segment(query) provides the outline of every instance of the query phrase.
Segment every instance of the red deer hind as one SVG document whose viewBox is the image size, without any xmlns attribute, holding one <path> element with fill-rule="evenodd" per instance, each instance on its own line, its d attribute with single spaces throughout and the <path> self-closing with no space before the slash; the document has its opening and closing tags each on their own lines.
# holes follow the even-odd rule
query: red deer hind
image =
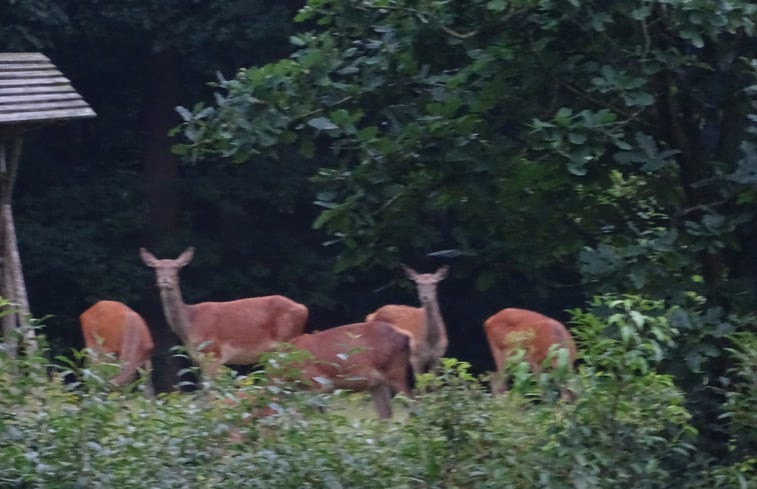
<svg viewBox="0 0 757 489">
<path fill-rule="evenodd" d="M 164 312 L 168 324 L 186 347 L 190 355 L 200 366 L 203 375 L 207 378 L 213 378 L 221 365 L 246 365 L 255 363 L 263 352 L 273 350 L 278 342 L 287 341 L 303 333 L 308 317 L 307 307 L 281 295 L 248 298 L 224 302 L 205 302 L 189 305 L 184 303 L 179 285 L 179 270 L 192 260 L 195 248 L 189 247 L 177 259 L 158 259 L 144 248 L 139 249 L 142 262 L 154 269 Z"/>
<path fill-rule="evenodd" d="M 123 303 L 115 301 L 103 300 L 94 304 L 80 315 L 80 323 L 86 347 L 96 358 L 103 354 L 114 354 L 122 364 L 121 371 L 112 381 L 118 385 L 126 385 L 136 377 L 138 367 L 143 368 L 145 373 L 145 393 L 149 395 L 155 394 L 151 379 L 152 364 L 151 359 L 154 348 L 154 343 L 146 323 L 140 315 Z"/>
<path fill-rule="evenodd" d="M 407 277 L 416 284 L 418 296 L 422 307 L 415 307 L 403 305 L 387 305 L 383 306 L 367 316 L 366 321 L 373 320 L 387 322 L 411 335 L 411 361 L 414 371 L 419 374 L 438 368 L 440 358 L 445 354 L 448 344 L 447 334 L 437 298 L 437 284 L 447 276 L 448 266 L 441 267 L 434 273 L 421 274 L 406 266 L 402 265 Z"/>
<path fill-rule="evenodd" d="M 359 391 L 370 391 L 375 408 L 380 419 L 392 417 L 391 400 L 394 394 L 401 392 L 412 398 L 413 377 L 410 362 L 410 336 L 383 322 L 373 321 L 341 326 L 314 333 L 302 335 L 290 341 L 294 348 L 308 352 L 310 356 L 301 366 L 303 375 L 299 380 L 308 381 L 314 390 L 334 389 L 338 388 Z M 325 386 L 318 379 L 328 379 L 331 385 Z"/>
<path fill-rule="evenodd" d="M 493 385 L 494 392 L 502 393 L 506 390 L 503 375 L 503 369 L 509 356 L 519 349 L 525 350 L 526 358 L 533 372 L 537 373 L 541 371 L 543 363 L 550 352 L 550 348 L 554 345 L 568 350 L 569 360 L 569 367 L 575 362 L 576 348 L 572 336 L 563 324 L 542 314 L 529 310 L 513 308 L 506 308 L 489 317 L 485 322 L 484 326 L 489 345 L 495 362 L 496 370 Z M 557 355 L 552 360 L 553 368 L 557 363 Z"/>
</svg>

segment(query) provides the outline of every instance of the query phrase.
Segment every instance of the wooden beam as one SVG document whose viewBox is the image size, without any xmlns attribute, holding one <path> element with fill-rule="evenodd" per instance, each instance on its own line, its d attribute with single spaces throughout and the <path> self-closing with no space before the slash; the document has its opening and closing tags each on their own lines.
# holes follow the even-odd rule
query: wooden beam
<svg viewBox="0 0 757 489">
<path fill-rule="evenodd" d="M 73 92 L 74 90 L 70 84 L 52 84 L 50 85 L 38 85 L 16 86 L 6 87 L 0 86 L 0 97 L 7 95 L 23 94 L 46 93 L 69 92 Z"/>
<path fill-rule="evenodd" d="M 60 76 L 56 77 L 42 78 L 35 78 L 26 80 L 14 79 L 0 79 L 0 86 L 17 86 L 40 85 L 63 84 L 70 84 L 69 80 L 66 77 Z"/>
<path fill-rule="evenodd" d="M 31 62 L 40 61 L 49 62 L 49 58 L 41 53 L 35 52 L 5 52 L 0 54 L 0 62 Z"/>
<path fill-rule="evenodd" d="M 53 64 L 49 62 L 42 62 L 38 63 L 6 63 L 0 64 L 0 72 L 18 70 L 22 69 L 29 70 L 29 69 L 36 70 L 54 68 Z"/>
<path fill-rule="evenodd" d="M 0 115 L 0 122 L 17 122 L 48 121 L 62 119 L 85 118 L 96 116 L 94 112 L 90 107 L 83 107 L 85 108 L 69 109 L 65 110 L 63 109 L 24 113 L 24 112 L 13 114 Z"/>
<path fill-rule="evenodd" d="M 11 105 L 15 104 L 29 102 L 40 102 L 62 100 L 74 100 L 83 102 L 78 94 L 74 92 L 56 92 L 52 93 L 38 93 L 36 94 L 10 95 L 0 98 L 0 110 L 7 105 L 13 106 Z"/>
<path fill-rule="evenodd" d="M 0 71 L 0 76 L 4 79 L 22 79 L 45 78 L 64 76 L 58 69 L 47 69 L 45 70 L 40 70 L 30 71 L 26 70 L 10 71 L 6 72 Z"/>
</svg>

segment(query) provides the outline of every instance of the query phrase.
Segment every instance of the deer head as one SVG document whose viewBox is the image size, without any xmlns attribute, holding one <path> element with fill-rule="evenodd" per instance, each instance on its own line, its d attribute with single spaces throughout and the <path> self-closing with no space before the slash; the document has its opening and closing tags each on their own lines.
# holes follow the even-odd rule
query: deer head
<svg viewBox="0 0 757 489">
<path fill-rule="evenodd" d="M 177 289 L 179 285 L 178 273 L 180 269 L 190 263 L 193 257 L 194 251 L 194 247 L 188 247 L 180 256 L 175 259 L 157 259 L 154 255 L 144 248 L 139 248 L 140 256 L 145 265 L 155 269 L 156 275 L 156 285 L 161 289 Z"/>
<path fill-rule="evenodd" d="M 402 263 L 402 267 L 407 277 L 415 283 L 417 287 L 418 297 L 421 303 L 428 303 L 436 300 L 436 294 L 437 284 L 445 278 L 446 278 L 449 268 L 447 265 L 441 267 L 434 273 L 419 273 Z"/>
</svg>

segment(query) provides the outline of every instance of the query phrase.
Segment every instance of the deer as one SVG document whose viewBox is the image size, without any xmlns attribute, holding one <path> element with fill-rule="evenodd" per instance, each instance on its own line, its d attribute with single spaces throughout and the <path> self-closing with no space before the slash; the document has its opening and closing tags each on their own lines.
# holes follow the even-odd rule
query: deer
<svg viewBox="0 0 757 489">
<path fill-rule="evenodd" d="M 250 365 L 256 363 L 262 353 L 273 350 L 280 342 L 287 341 L 303 333 L 308 319 L 308 307 L 281 295 L 273 295 L 220 302 L 202 302 L 194 304 L 186 304 L 182 297 L 179 280 L 179 270 L 191 262 L 194 255 L 194 247 L 189 247 L 175 259 L 158 259 L 145 248 L 140 248 L 139 253 L 144 264 L 154 269 L 165 317 L 169 326 L 185 346 L 191 358 L 199 365 L 202 376 L 207 379 L 215 378 L 221 365 Z"/>
<path fill-rule="evenodd" d="M 492 355 L 494 359 L 496 370 L 492 386 L 493 393 L 504 393 L 507 389 L 504 379 L 503 369 L 508 358 L 519 349 L 525 350 L 525 357 L 533 373 L 540 373 L 544 362 L 554 349 L 566 349 L 568 353 L 568 366 L 572 368 L 576 355 L 576 349 L 574 341 L 568 330 L 561 322 L 534 311 L 516 308 L 504 308 L 484 321 L 484 327 Z M 551 359 L 551 366 L 556 368 L 558 359 L 556 355 Z M 570 397 L 563 393 L 563 397 Z"/>
<path fill-rule="evenodd" d="M 382 321 L 392 324 L 397 328 L 411 335 L 411 364 L 415 373 L 419 374 L 438 369 L 441 357 L 445 354 L 448 344 L 448 339 L 446 329 L 437 298 L 437 284 L 447 276 L 449 268 L 446 264 L 433 273 L 419 273 L 402 263 L 402 268 L 408 278 L 416 284 L 417 292 L 421 307 L 390 304 L 381 307 L 366 317 L 366 321 Z"/>
<path fill-rule="evenodd" d="M 309 385 L 313 391 L 327 391 L 335 389 L 347 389 L 360 392 L 369 391 L 378 417 L 382 419 L 392 418 L 391 400 L 395 394 L 402 393 L 411 399 L 414 380 L 410 363 L 411 347 L 411 336 L 388 323 L 377 321 L 369 321 L 340 326 L 313 333 L 301 335 L 291 340 L 290 344 L 294 349 L 307 352 L 307 358 L 298 361 L 296 366 L 300 368 L 299 381 Z"/>
<path fill-rule="evenodd" d="M 149 396 L 155 395 L 151 377 L 152 365 L 151 358 L 154 348 L 154 343 L 147 324 L 139 314 L 122 302 L 107 300 L 101 300 L 96 303 L 80 314 L 79 319 L 85 343 L 85 347 L 93 360 L 99 360 L 103 354 L 114 354 L 122 364 L 120 372 L 111 380 L 115 385 L 122 386 L 128 384 L 136 377 L 138 369 L 142 368 L 145 373 L 145 394 Z"/>
</svg>

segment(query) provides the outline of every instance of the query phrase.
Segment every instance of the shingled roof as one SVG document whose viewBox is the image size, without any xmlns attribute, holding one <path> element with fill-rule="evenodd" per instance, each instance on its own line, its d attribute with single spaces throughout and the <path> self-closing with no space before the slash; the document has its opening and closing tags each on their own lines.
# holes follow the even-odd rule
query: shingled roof
<svg viewBox="0 0 757 489">
<path fill-rule="evenodd" d="M 95 113 L 78 93 L 74 89 L 69 81 L 43 53 L 0 53 L 0 125 L 50 121 L 68 119 L 94 117 Z"/>
</svg>

